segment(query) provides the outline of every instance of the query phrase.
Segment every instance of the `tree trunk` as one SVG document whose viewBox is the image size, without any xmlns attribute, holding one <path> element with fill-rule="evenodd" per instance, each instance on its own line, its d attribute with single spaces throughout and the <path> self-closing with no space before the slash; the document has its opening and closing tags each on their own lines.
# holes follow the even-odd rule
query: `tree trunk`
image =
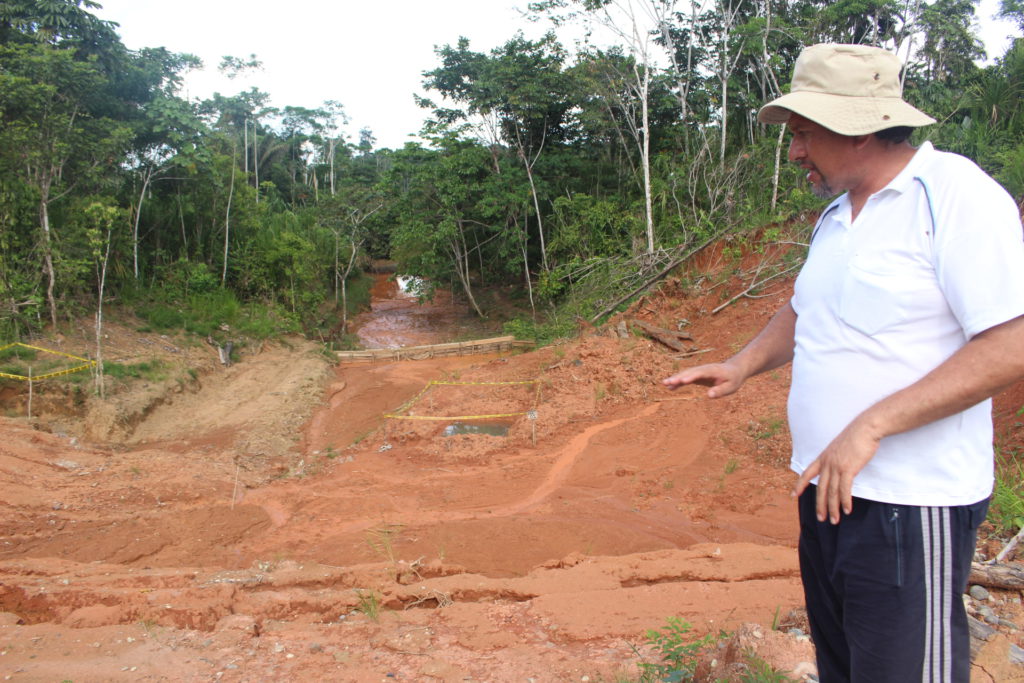
<svg viewBox="0 0 1024 683">
<path fill-rule="evenodd" d="M 775 212 L 777 205 L 779 183 L 781 159 L 781 152 L 785 136 L 786 126 L 780 126 L 775 153 L 775 159 L 773 175 L 772 188 L 771 212 Z"/>
<path fill-rule="evenodd" d="M 549 270 L 547 261 L 544 231 L 539 201 L 532 172 L 532 164 L 527 161 L 524 150 L 520 149 L 520 155 L 523 160 L 527 174 L 529 183 L 537 221 L 541 253 L 542 268 L 546 271 Z"/>
<path fill-rule="evenodd" d="M 654 235 L 650 162 L 650 142 L 649 109 L 648 99 L 650 76 L 650 69 L 646 63 L 642 79 L 634 66 L 636 77 L 641 85 L 642 137 L 641 155 L 643 168 L 645 203 L 647 253 L 650 257 L 654 252 Z"/>
<path fill-rule="evenodd" d="M 40 196 L 39 213 L 43 239 L 42 247 L 44 259 L 44 274 L 47 279 L 47 300 L 50 311 L 51 323 L 56 329 L 57 321 L 57 308 L 54 295 L 55 283 L 55 271 L 53 263 L 51 229 L 48 211 L 49 196 L 52 179 L 48 172 L 44 171 L 40 184 Z"/>
<path fill-rule="evenodd" d="M 225 219 L 223 255 L 222 279 L 221 286 L 226 286 L 226 277 L 228 265 L 230 226 L 230 215 L 232 203 L 235 175 L 235 155 L 233 152 L 229 191 Z"/>
<path fill-rule="evenodd" d="M 449 244 L 455 263 L 456 269 L 456 273 L 470 304 L 475 313 L 481 318 L 485 317 L 474 298 L 470 281 L 468 266 L 469 256 L 464 247 L 464 244 L 460 244 L 462 234 L 462 228 L 459 224 L 459 236 L 450 240 Z"/>
<path fill-rule="evenodd" d="M 358 251 L 362 244 L 353 243 L 349 260 L 346 268 L 340 279 L 340 285 L 342 296 L 342 333 L 347 335 L 347 278 L 351 273 Z"/>
<path fill-rule="evenodd" d="M 256 119 L 253 122 L 253 161 L 255 180 L 255 203 L 259 204 L 259 191 L 260 187 L 259 176 L 259 162 L 258 137 Z"/>
<path fill-rule="evenodd" d="M 728 29 L 724 27 L 721 51 L 721 73 L 720 77 L 721 81 L 721 130 L 720 151 L 719 158 L 720 164 L 724 164 L 726 147 L 727 125 L 727 105 L 728 73 L 727 69 L 728 59 Z"/>
<path fill-rule="evenodd" d="M 102 345 L 103 311 L 103 304 L 105 288 L 105 279 L 109 261 L 111 236 L 109 228 L 106 235 L 104 254 L 98 271 L 98 290 L 97 309 L 95 319 L 95 338 L 96 348 L 95 352 L 96 370 L 95 378 L 97 393 L 101 399 L 105 397 L 105 388 Z"/>
<path fill-rule="evenodd" d="M 138 281 L 139 275 L 139 230 L 142 206 L 146 192 L 153 176 L 153 169 L 147 166 L 144 175 L 144 180 L 135 212 L 135 216 L 132 235 L 133 251 L 133 270 L 134 278 Z"/>
</svg>

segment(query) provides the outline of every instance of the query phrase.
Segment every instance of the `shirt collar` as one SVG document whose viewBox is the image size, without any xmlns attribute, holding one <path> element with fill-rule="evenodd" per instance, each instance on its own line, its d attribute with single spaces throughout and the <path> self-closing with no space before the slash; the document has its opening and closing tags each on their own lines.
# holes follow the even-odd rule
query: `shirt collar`
<svg viewBox="0 0 1024 683">
<path fill-rule="evenodd" d="M 917 150 L 915 154 L 897 176 L 890 181 L 885 187 L 875 193 L 875 196 L 890 190 L 900 194 L 907 191 L 914 182 L 914 178 L 918 175 L 921 168 L 926 162 L 929 157 L 934 153 L 934 149 L 930 141 L 924 141 Z"/>
</svg>

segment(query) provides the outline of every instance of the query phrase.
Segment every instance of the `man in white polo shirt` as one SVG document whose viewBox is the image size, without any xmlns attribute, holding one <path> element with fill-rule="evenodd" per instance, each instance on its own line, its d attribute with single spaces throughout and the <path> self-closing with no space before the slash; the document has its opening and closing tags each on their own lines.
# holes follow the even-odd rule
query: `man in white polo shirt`
<svg viewBox="0 0 1024 683">
<path fill-rule="evenodd" d="M 790 93 L 762 107 L 759 121 L 787 125 L 792 134 L 788 158 L 803 167 L 815 193 L 824 198 L 844 193 L 825 209 L 813 231 L 808 258 L 796 282 L 793 296 L 749 345 L 727 361 L 687 369 L 663 381 L 670 389 L 693 383 L 709 386 L 709 398 L 733 394 L 749 376 L 794 362 L 788 410 L 793 442 L 792 468 L 799 476 L 793 494 L 799 497 L 801 571 L 821 682 L 899 683 L 969 681 L 969 638 L 963 600 L 978 527 L 986 513 L 993 480 L 991 396 L 1024 377 L 1024 236 L 1016 204 L 1000 186 L 966 158 L 906 142 L 912 130 L 935 121 L 901 99 L 899 59 L 882 49 L 849 45 L 817 45 L 804 50 L 796 64 Z"/>
</svg>

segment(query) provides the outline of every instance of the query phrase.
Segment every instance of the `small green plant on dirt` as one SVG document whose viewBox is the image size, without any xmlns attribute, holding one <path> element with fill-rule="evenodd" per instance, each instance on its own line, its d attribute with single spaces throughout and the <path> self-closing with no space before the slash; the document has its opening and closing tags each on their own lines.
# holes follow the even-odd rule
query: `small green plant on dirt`
<svg viewBox="0 0 1024 683">
<path fill-rule="evenodd" d="M 1005 453 L 999 453 L 997 458 L 996 479 L 987 520 L 994 526 L 998 535 L 1011 536 L 1024 526 L 1024 465 L 1021 461 L 1021 453 L 1015 450 L 1011 450 Z"/>
<path fill-rule="evenodd" d="M 365 591 L 361 589 L 355 589 L 357 597 L 357 602 L 356 611 L 359 611 L 373 621 L 378 621 L 381 609 L 380 597 L 373 591 Z"/>
<path fill-rule="evenodd" d="M 792 683 L 795 681 L 786 674 L 775 669 L 761 658 L 754 651 L 747 651 L 744 656 L 745 671 L 739 674 L 738 679 L 739 683 Z"/>
<path fill-rule="evenodd" d="M 607 389 L 603 383 L 596 383 L 594 390 L 594 396 L 596 401 L 601 401 L 605 397 Z"/>
<path fill-rule="evenodd" d="M 748 433 L 754 440 L 767 440 L 775 437 L 783 430 L 784 424 L 783 420 L 777 417 L 763 418 L 748 424 Z"/>
<path fill-rule="evenodd" d="M 331 460 L 335 459 L 340 453 L 332 446 L 328 446 L 323 450 L 323 455 L 326 459 Z"/>
<path fill-rule="evenodd" d="M 773 618 L 770 627 L 772 631 L 776 631 L 780 630 L 781 616 L 781 605 L 777 605 L 773 615 Z"/>
<path fill-rule="evenodd" d="M 736 458 L 731 458 L 726 464 L 724 468 L 724 473 L 727 475 L 731 474 L 737 470 L 739 463 Z"/>
<path fill-rule="evenodd" d="M 698 639 L 691 639 L 689 635 L 691 625 L 679 617 L 667 617 L 667 625 L 659 630 L 650 629 L 647 633 L 647 643 L 654 647 L 660 657 L 658 662 L 642 662 L 638 665 L 640 670 L 640 683 L 692 681 L 700 653 L 716 638 L 710 634 Z"/>
<path fill-rule="evenodd" d="M 152 634 L 153 630 L 159 625 L 155 620 L 151 619 L 144 619 L 140 621 L 140 626 L 145 630 L 147 634 Z"/>
<path fill-rule="evenodd" d="M 369 547 L 374 551 L 393 564 L 396 560 L 394 552 L 394 539 L 402 529 L 402 525 L 390 524 L 383 524 L 366 531 L 366 540 Z"/>
</svg>

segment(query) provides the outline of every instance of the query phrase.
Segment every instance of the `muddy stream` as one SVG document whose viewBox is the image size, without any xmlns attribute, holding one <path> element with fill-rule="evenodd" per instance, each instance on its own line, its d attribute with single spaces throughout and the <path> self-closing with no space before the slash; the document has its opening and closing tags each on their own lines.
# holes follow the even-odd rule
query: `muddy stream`
<svg viewBox="0 0 1024 683">
<path fill-rule="evenodd" d="M 356 335 L 361 345 L 369 349 L 392 348 L 443 343 L 466 338 L 476 331 L 483 333 L 486 328 L 483 323 L 474 316 L 468 306 L 458 301 L 450 290 L 438 289 L 431 300 L 421 302 L 410 290 L 410 278 L 396 276 L 392 273 L 379 272 L 372 275 L 374 280 L 371 292 L 371 310 L 355 316 L 349 330 Z"/>
</svg>

